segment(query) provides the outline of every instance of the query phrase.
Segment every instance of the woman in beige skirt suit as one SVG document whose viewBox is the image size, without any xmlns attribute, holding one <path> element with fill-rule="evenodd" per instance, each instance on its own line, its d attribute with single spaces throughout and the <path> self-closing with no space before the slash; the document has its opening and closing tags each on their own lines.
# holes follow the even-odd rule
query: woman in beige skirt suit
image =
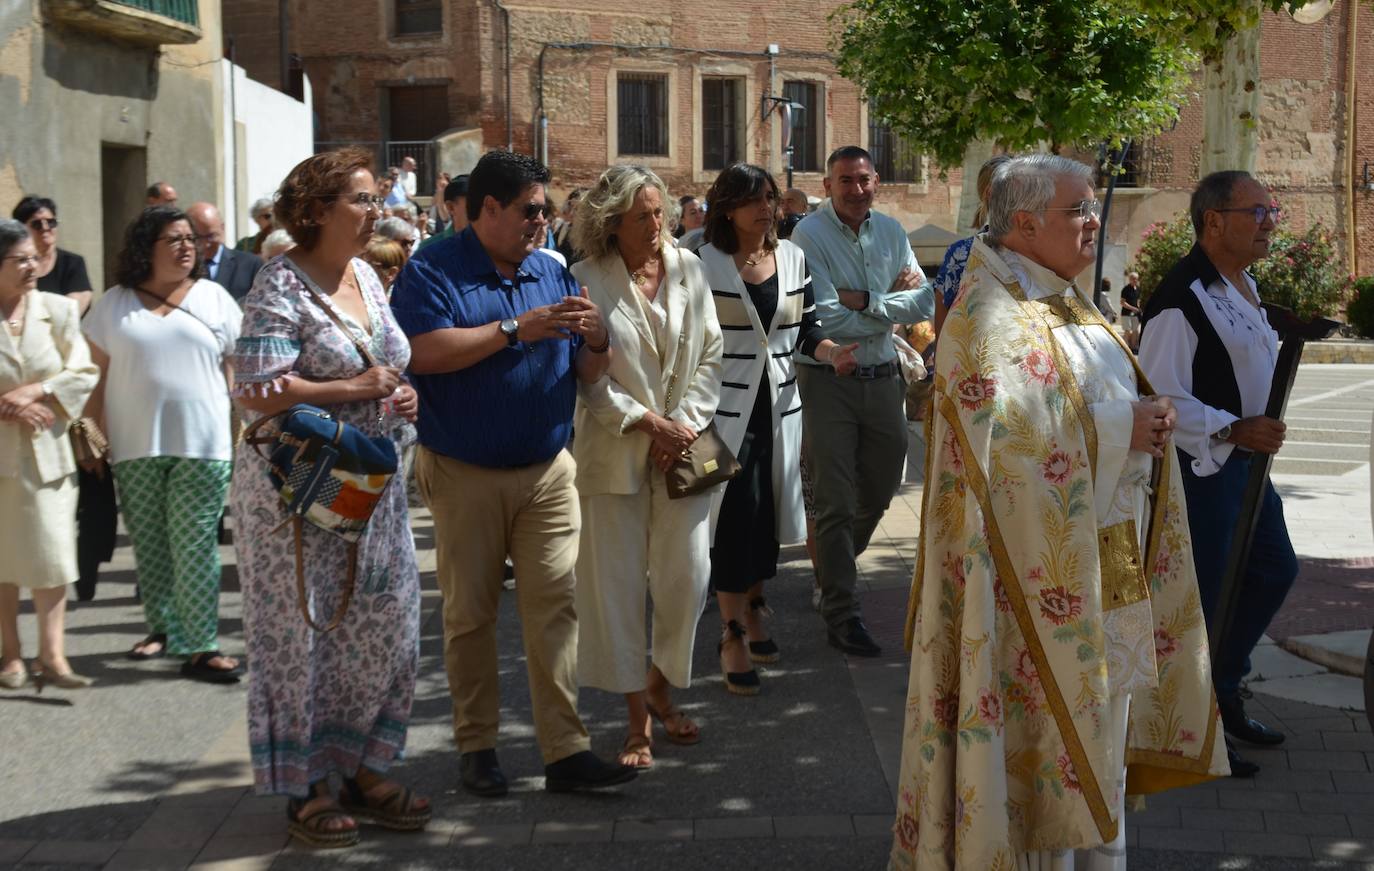
<svg viewBox="0 0 1374 871">
<path fill-rule="evenodd" d="M 67 434 L 68 421 L 79 415 L 99 376 L 81 332 L 78 305 L 74 300 L 37 290 L 37 253 L 26 228 L 15 220 L 0 221 L 0 350 L 0 556 L 0 689 L 19 689 L 31 678 L 22 656 L 17 621 L 20 587 L 30 589 L 39 623 L 39 654 L 33 669 L 34 681 L 73 689 L 88 686 L 90 681 L 75 674 L 65 658 L 63 639 L 66 585 L 78 579 L 75 518 L 77 503 L 76 466 Z"/>
</svg>

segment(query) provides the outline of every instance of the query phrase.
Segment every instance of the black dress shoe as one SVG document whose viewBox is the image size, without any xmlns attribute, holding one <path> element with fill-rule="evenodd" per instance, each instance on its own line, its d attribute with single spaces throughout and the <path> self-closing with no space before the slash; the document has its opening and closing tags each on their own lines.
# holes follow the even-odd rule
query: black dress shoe
<svg viewBox="0 0 1374 871">
<path fill-rule="evenodd" d="M 546 788 L 548 792 L 559 793 L 580 790 L 596 790 L 622 784 L 635 779 L 637 772 L 633 766 L 608 763 L 595 756 L 591 751 L 581 751 L 545 766 Z"/>
<path fill-rule="evenodd" d="M 1231 777 L 1242 779 L 1252 778 L 1260 771 L 1260 766 L 1240 756 L 1228 740 L 1227 745 L 1228 760 L 1231 770 Z"/>
<path fill-rule="evenodd" d="M 485 749 L 461 754 L 460 760 L 461 779 L 463 788 L 469 793 L 483 797 L 498 797 L 506 795 L 508 791 L 508 783 L 499 765 L 495 749 Z"/>
<path fill-rule="evenodd" d="M 881 655 L 882 649 L 872 637 L 861 618 L 853 617 L 846 621 L 842 630 L 830 629 L 828 633 L 829 644 L 848 654 L 866 657 L 876 657 Z"/>
<path fill-rule="evenodd" d="M 1239 697 L 1217 700 L 1225 732 L 1232 737 L 1255 745 L 1271 746 L 1280 744 L 1286 739 L 1284 734 L 1262 723 L 1247 716 L 1242 701 Z"/>
</svg>

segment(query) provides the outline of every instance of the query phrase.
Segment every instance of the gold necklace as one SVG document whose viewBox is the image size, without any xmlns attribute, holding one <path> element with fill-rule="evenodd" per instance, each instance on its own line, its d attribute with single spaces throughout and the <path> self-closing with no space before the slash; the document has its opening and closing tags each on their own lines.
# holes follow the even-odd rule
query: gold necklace
<svg viewBox="0 0 1374 871">
<path fill-rule="evenodd" d="M 745 263 L 747 267 L 754 267 L 767 258 L 770 252 L 766 249 L 764 249 L 752 256 L 746 258 Z"/>
<path fill-rule="evenodd" d="M 23 299 L 21 298 L 11 311 L 5 320 L 6 327 L 13 333 L 17 335 L 22 328 L 23 322 Z"/>
<path fill-rule="evenodd" d="M 639 269 L 635 270 L 631 273 L 632 280 L 637 287 L 647 283 L 648 279 L 648 270 L 652 268 L 656 268 L 658 264 L 658 258 L 651 258 L 644 263 Z"/>
</svg>

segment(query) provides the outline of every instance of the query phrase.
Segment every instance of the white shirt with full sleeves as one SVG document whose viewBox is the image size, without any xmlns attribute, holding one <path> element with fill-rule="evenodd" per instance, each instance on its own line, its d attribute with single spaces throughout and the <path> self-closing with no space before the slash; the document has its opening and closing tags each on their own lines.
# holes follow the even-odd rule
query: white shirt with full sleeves
<svg viewBox="0 0 1374 871">
<path fill-rule="evenodd" d="M 1213 438 L 1216 432 L 1240 419 L 1232 413 L 1205 404 L 1193 396 L 1193 365 L 1199 339 L 1181 309 L 1170 307 L 1152 316 L 1143 332 L 1139 354 L 1140 364 L 1156 393 L 1171 397 L 1179 413 L 1174 436 L 1175 443 L 1193 458 L 1192 471 L 1202 478 L 1220 471 L 1236 445 Z M 1193 281 L 1190 289 L 1197 296 L 1208 319 L 1230 357 L 1242 405 L 1242 418 L 1263 415 L 1265 411 L 1278 354 L 1278 339 L 1263 310 L 1250 303 L 1224 276 L 1204 288 L 1200 278 Z M 1256 286 L 1248 273 L 1244 277 L 1254 300 L 1260 300 Z"/>
</svg>

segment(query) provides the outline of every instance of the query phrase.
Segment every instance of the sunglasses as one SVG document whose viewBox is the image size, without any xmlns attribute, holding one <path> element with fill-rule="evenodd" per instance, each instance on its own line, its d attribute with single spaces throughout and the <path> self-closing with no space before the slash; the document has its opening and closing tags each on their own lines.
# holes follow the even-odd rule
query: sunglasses
<svg viewBox="0 0 1374 871">
<path fill-rule="evenodd" d="M 1101 205 L 1099 201 L 1095 200 L 1084 200 L 1075 205 L 1067 207 L 1047 208 L 1041 211 L 1057 211 L 1076 212 L 1081 219 L 1086 220 L 1098 217 L 1101 213 Z"/>
<path fill-rule="evenodd" d="M 48 219 L 36 218 L 27 222 L 27 226 L 39 232 L 55 229 L 59 226 L 59 221 L 55 218 Z"/>
<path fill-rule="evenodd" d="M 546 206 L 544 204 L 528 203 L 521 207 L 521 212 L 525 221 L 533 221 L 544 215 Z"/>
<path fill-rule="evenodd" d="M 1215 209 L 1214 211 L 1225 212 L 1247 213 L 1251 214 L 1256 225 L 1262 225 L 1267 217 L 1274 223 L 1278 222 L 1282 211 L 1276 206 L 1255 206 L 1253 207 L 1242 207 Z"/>
</svg>

